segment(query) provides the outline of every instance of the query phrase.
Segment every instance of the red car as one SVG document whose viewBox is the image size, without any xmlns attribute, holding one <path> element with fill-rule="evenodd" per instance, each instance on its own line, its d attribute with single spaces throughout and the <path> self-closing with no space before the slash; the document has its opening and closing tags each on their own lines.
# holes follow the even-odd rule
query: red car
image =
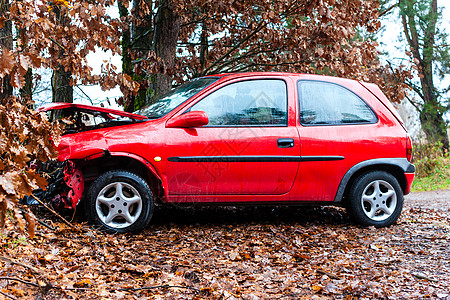
<svg viewBox="0 0 450 300">
<path fill-rule="evenodd" d="M 209 76 L 196 79 L 179 86 L 150 106 L 145 107 L 133 114 L 104 108 L 75 104 L 52 104 L 39 109 L 49 113 L 51 119 L 69 117 L 72 121 L 58 146 L 59 160 L 68 162 L 65 181 L 70 191 L 63 195 L 65 206 L 75 208 L 80 200 L 85 206 L 88 219 L 108 232 L 135 232 L 143 229 L 151 219 L 155 203 L 252 204 L 272 204 L 295 205 L 301 204 L 345 206 L 353 218 L 362 225 L 381 227 L 393 224 L 401 213 L 404 195 L 409 193 L 416 169 L 411 163 L 412 144 L 400 116 L 376 85 L 347 79 L 314 75 L 283 73 L 245 73 Z"/>
</svg>

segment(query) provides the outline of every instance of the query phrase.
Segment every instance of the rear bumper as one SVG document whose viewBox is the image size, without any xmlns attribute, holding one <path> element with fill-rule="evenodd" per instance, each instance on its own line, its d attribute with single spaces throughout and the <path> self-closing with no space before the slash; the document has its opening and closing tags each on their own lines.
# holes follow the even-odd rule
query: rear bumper
<svg viewBox="0 0 450 300">
<path fill-rule="evenodd" d="M 404 195 L 406 195 L 410 193 L 412 184 L 415 176 L 415 173 L 405 173 L 406 183 L 406 187 L 404 193 Z"/>
</svg>

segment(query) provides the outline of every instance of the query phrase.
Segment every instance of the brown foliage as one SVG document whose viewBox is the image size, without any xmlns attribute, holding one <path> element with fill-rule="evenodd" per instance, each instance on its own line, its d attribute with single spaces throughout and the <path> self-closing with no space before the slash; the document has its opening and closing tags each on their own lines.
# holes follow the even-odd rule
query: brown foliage
<svg viewBox="0 0 450 300">
<path fill-rule="evenodd" d="M 52 0 L 47 5 L 26 1 L 12 1 L 9 12 L 0 17 L 0 26 L 12 20 L 18 29 L 17 46 L 11 51 L 0 49 L 0 79 L 9 73 L 12 86 L 20 88 L 25 84 L 24 76 L 29 67 L 36 68 L 41 66 L 56 69 L 60 66 L 73 75 L 73 85 L 79 80 L 84 84 L 100 84 L 105 90 L 120 85 L 125 98 L 135 94 L 143 87 L 151 86 L 151 75 L 160 73 L 172 76 L 178 82 L 208 74 L 244 71 L 283 71 L 326 74 L 379 83 L 392 101 L 398 101 L 403 97 L 405 88 L 403 81 L 408 74 L 403 70 L 391 70 L 380 65 L 376 42 L 358 38 L 356 27 L 368 32 L 374 32 L 379 28 L 378 13 L 378 0 L 352 0 L 348 1 L 320 0 L 305 2 L 292 0 L 224 1 L 195 0 L 175 2 L 168 7 L 181 20 L 177 49 L 178 54 L 174 59 L 162 58 L 153 51 L 159 47 L 154 35 L 158 10 L 163 8 L 158 1 L 135 1 L 130 15 L 115 20 L 106 14 L 106 8 L 114 4 L 113 0 L 79 1 L 60 1 Z M 92 69 L 86 61 L 86 55 L 97 48 L 109 50 L 115 55 L 121 52 L 120 45 L 121 31 L 137 27 L 139 35 L 130 41 L 129 53 L 132 66 L 125 67 L 137 75 L 132 84 L 128 77 L 121 76 L 111 64 L 105 64 L 101 75 L 91 75 Z M 126 7 L 130 6 L 129 0 L 120 2 Z"/>
<path fill-rule="evenodd" d="M 339 76 L 362 78 L 365 74 L 364 67 L 378 56 L 374 48 L 375 43 L 368 41 L 361 42 L 353 40 L 358 26 L 364 27 L 371 33 L 379 28 L 378 13 L 378 1 L 361 1 L 357 0 L 338 2 L 332 0 L 304 2 L 300 1 L 267 1 L 261 0 L 253 1 L 251 5 L 244 1 L 235 1 L 230 5 L 224 1 L 200 1 L 186 1 L 177 7 L 183 17 L 183 31 L 180 40 L 186 45 L 184 49 L 190 55 L 184 55 L 179 64 L 189 67 L 189 74 L 204 74 L 256 70 L 271 70 L 316 73 L 325 72 Z M 188 25 L 192 19 L 200 19 L 203 26 L 208 32 L 210 49 L 207 58 L 208 63 L 204 70 L 199 69 L 198 46 L 188 40 L 195 34 L 196 24 Z"/>
<path fill-rule="evenodd" d="M 115 1 L 104 0 L 92 1 L 69 1 L 54 0 L 47 2 L 48 5 L 37 3 L 33 1 L 12 1 L 8 12 L 0 16 L 0 27 L 7 21 L 12 21 L 16 25 L 18 34 L 16 47 L 12 52 L 5 49 L 0 49 L 0 79 L 6 74 L 11 74 L 11 84 L 16 88 L 21 88 L 25 83 L 24 76 L 29 68 L 38 68 L 42 66 L 48 68 L 56 69 L 60 66 L 74 75 L 72 86 L 79 78 L 83 84 L 101 84 L 106 88 L 111 88 L 120 82 L 114 69 L 109 66 L 105 66 L 102 76 L 91 76 L 92 68 L 87 64 L 86 56 L 91 51 L 95 52 L 97 47 L 106 50 L 110 50 L 114 53 L 119 53 L 120 38 L 118 25 L 119 21 L 111 18 L 106 14 L 106 7 L 110 5 Z M 60 14 L 69 17 L 70 22 L 65 22 L 66 18 L 60 18 Z"/>
<path fill-rule="evenodd" d="M 0 105 L 0 155 L 1 159 L 0 164 L 0 231 L 5 226 L 5 218 L 8 210 L 12 211 L 20 229 L 24 230 L 26 225 L 31 236 L 34 236 L 34 217 L 27 208 L 24 211 L 25 220 L 18 202 L 24 197 L 31 195 L 32 191 L 38 188 L 45 189 L 47 182 L 41 175 L 36 173 L 34 169 L 30 167 L 30 161 L 37 160 L 44 162 L 50 159 L 55 159 L 57 155 L 51 140 L 58 141 L 61 130 L 58 124 L 50 124 L 45 113 L 39 113 L 29 109 L 14 98 L 10 98 L 4 105 Z"/>
<path fill-rule="evenodd" d="M 178 38 L 177 55 L 174 68 L 153 52 L 131 47 L 129 51 L 135 63 L 134 70 L 137 75 L 150 79 L 149 74 L 162 73 L 172 75 L 176 82 L 204 75 L 231 72 L 260 71 L 281 71 L 325 74 L 378 83 L 392 101 L 398 102 L 403 98 L 406 87 L 403 83 L 409 73 L 400 68 L 395 70 L 381 65 L 378 59 L 377 42 L 358 37 L 357 27 L 360 31 L 375 32 L 379 27 L 378 14 L 379 2 L 375 0 L 362 1 L 358 0 L 345 1 L 325 0 L 305 1 L 279 0 L 275 1 L 257 0 L 250 3 L 246 1 L 222 1 L 195 0 L 173 2 L 173 9 L 182 21 Z M 134 5 L 139 5 L 139 13 L 128 16 L 128 22 L 139 25 L 146 22 L 157 7 L 157 1 L 134 1 Z M 149 31 L 148 40 L 154 40 L 151 24 L 147 25 Z M 154 43 L 152 49 L 159 47 Z"/>
<path fill-rule="evenodd" d="M 8 240 L 0 237 L 5 246 L 0 249 L 0 280 L 4 293 L 23 299 L 286 299 L 448 299 L 450 284 L 448 277 L 448 252 L 450 218 L 445 196 L 441 197 L 439 206 L 434 193 L 427 201 L 421 196 L 406 201 L 406 208 L 396 225 L 386 228 L 362 228 L 351 224 L 343 209 L 330 207 L 322 208 L 287 208 L 283 207 L 257 208 L 204 208 L 188 209 L 160 208 L 151 227 L 139 235 L 105 235 L 86 227 L 84 232 L 70 230 L 63 224 L 41 215 L 42 220 L 52 225 L 55 231 L 39 226 L 35 240 L 25 241 L 18 233 L 8 232 Z M 5 277 L 20 278 L 28 283 L 4 279 Z"/>
<path fill-rule="evenodd" d="M 25 76 L 29 68 L 43 67 L 61 70 L 73 75 L 71 85 L 76 84 L 78 79 L 84 84 L 90 83 L 100 84 L 106 89 L 122 83 L 122 79 L 113 66 L 105 65 L 101 75 L 91 75 L 92 69 L 87 63 L 86 56 L 91 51 L 95 51 L 96 47 L 116 53 L 120 53 L 119 21 L 108 17 L 105 8 L 115 2 L 110 0 L 88 1 L 76 1 L 54 0 L 46 2 L 24 1 L 10 1 L 9 9 L 0 13 L 0 27 L 13 23 L 16 28 L 16 41 L 14 49 L 0 48 L 0 81 L 7 80 L 17 90 L 25 85 Z M 23 230 L 27 223 L 30 235 L 33 235 L 34 227 L 33 216 L 25 209 L 24 220 L 18 201 L 25 196 L 30 195 L 33 189 L 40 188 L 44 189 L 47 183 L 42 177 L 29 167 L 31 160 L 36 159 L 43 162 L 57 157 L 50 138 L 51 134 L 55 143 L 59 141 L 60 128 L 58 124 L 51 125 L 45 114 L 31 111 L 17 99 L 1 99 L 0 101 L 0 126 L 1 130 L 0 149 L 1 162 L 0 167 L 0 228 L 4 226 L 5 215 L 8 209 L 13 212 L 19 228 Z M 133 82 L 126 81 L 130 88 L 137 85 Z"/>
</svg>

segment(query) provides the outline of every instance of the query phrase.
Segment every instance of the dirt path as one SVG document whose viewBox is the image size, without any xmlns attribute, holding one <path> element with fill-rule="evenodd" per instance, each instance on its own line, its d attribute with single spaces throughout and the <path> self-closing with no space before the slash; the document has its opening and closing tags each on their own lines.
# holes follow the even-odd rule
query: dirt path
<svg viewBox="0 0 450 300">
<path fill-rule="evenodd" d="M 404 204 L 405 208 L 418 207 L 425 209 L 432 209 L 445 212 L 450 212 L 450 189 L 445 189 L 447 190 L 442 190 L 422 192 L 417 192 L 411 193 L 405 197 L 405 202 Z"/>
</svg>

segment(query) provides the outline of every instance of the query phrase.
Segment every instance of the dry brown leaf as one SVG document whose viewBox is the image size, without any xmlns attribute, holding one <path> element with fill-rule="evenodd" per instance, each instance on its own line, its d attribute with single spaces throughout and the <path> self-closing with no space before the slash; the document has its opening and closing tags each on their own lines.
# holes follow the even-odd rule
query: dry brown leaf
<svg viewBox="0 0 450 300">
<path fill-rule="evenodd" d="M 35 229 L 36 219 L 34 215 L 28 208 L 25 214 L 25 218 L 27 222 L 27 231 L 31 239 L 34 239 L 35 235 Z"/>
<path fill-rule="evenodd" d="M 3 78 L 6 74 L 10 74 L 13 69 L 15 65 L 15 61 L 13 57 L 8 49 L 3 47 L 1 50 L 0 55 L 0 78 Z"/>
<path fill-rule="evenodd" d="M 3 175 L 0 175 L 0 185 L 7 194 L 14 195 L 16 191 L 17 185 L 16 181 L 17 183 L 18 173 L 16 172 L 9 172 Z"/>
</svg>

